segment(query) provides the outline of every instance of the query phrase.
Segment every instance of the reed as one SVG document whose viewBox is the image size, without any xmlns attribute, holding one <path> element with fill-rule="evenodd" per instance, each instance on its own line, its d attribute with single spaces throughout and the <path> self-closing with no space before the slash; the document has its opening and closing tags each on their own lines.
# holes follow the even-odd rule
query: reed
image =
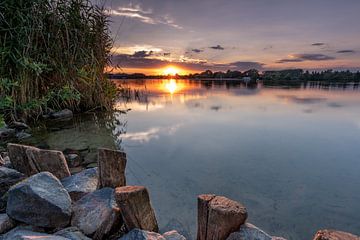
<svg viewBox="0 0 360 240">
<path fill-rule="evenodd" d="M 69 108 L 76 111 L 80 111 L 99 107 L 104 108 L 110 108 L 115 94 L 115 88 L 103 72 L 110 62 L 110 52 L 113 42 L 110 36 L 109 26 L 109 19 L 102 7 L 95 5 L 89 0 L 0 0 L 0 111 L 10 113 L 13 118 L 20 118 L 40 115 L 49 108 L 54 109 Z"/>
</svg>

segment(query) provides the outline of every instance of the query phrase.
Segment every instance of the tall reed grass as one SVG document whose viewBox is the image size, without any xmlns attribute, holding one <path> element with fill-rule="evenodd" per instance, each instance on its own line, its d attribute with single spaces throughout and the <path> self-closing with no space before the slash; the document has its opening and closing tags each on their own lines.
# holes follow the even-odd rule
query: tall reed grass
<svg viewBox="0 0 360 240">
<path fill-rule="evenodd" d="M 104 73 L 104 68 L 109 64 L 112 45 L 109 28 L 109 19 L 101 7 L 95 5 L 89 0 L 0 0 L 0 111 L 10 113 L 13 118 L 19 118 L 38 115 L 44 112 L 49 108 L 55 109 L 68 108 L 77 111 L 95 108 L 110 108 L 116 90 Z"/>
</svg>

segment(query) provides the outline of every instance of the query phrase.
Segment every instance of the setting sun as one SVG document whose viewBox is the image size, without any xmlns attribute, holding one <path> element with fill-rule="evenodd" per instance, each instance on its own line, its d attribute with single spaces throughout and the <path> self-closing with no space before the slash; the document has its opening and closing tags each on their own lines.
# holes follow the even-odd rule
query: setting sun
<svg viewBox="0 0 360 240">
<path fill-rule="evenodd" d="M 173 66 L 169 66 L 165 68 L 162 73 L 164 75 L 168 75 L 175 76 L 175 75 L 180 73 L 181 70 Z"/>
</svg>

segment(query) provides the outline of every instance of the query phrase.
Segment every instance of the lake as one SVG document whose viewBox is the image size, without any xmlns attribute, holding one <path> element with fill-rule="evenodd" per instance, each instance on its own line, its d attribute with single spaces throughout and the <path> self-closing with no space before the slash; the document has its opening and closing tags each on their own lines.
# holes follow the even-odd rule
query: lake
<svg viewBox="0 0 360 240">
<path fill-rule="evenodd" d="M 62 124 L 61 128 L 49 127 L 45 130 L 39 128 L 32 141 L 45 143 L 56 149 L 89 147 L 95 149 L 102 146 L 123 149 L 128 155 L 127 176 L 128 184 L 143 185 L 149 189 L 151 199 L 157 215 L 161 230 L 177 229 L 193 239 L 196 234 L 197 194 L 214 193 L 242 202 L 248 209 L 250 222 L 272 234 L 290 239 L 311 239 L 317 230 L 323 228 L 334 228 L 360 235 L 360 92 L 356 86 L 325 86 L 314 83 L 295 88 L 283 87 L 248 86 L 238 81 L 162 80 L 117 80 L 117 84 L 123 88 L 123 96 L 115 103 L 115 114 L 84 114 Z"/>
</svg>

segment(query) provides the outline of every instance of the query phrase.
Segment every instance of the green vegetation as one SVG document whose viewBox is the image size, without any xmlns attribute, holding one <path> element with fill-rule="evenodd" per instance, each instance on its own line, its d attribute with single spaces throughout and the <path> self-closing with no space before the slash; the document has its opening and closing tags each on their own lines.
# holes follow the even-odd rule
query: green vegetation
<svg viewBox="0 0 360 240">
<path fill-rule="evenodd" d="M 104 73 L 104 68 L 109 64 L 112 41 L 108 27 L 109 20 L 102 8 L 94 5 L 88 0 L 1 0 L 0 5 L 0 113 L 5 114 L 4 119 L 22 119 L 30 117 L 35 117 L 45 112 L 50 108 L 55 110 L 63 108 L 68 108 L 75 111 L 80 111 L 95 108 L 110 108 L 115 94 L 115 88 Z"/>
</svg>

